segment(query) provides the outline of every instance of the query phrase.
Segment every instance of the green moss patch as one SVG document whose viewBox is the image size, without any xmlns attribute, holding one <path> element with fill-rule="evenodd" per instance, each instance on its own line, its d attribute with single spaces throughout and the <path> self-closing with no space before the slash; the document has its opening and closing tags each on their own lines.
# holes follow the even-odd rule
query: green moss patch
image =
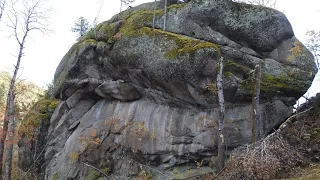
<svg viewBox="0 0 320 180">
<path fill-rule="evenodd" d="M 94 39 L 98 41 L 101 41 L 108 42 L 109 39 L 113 38 L 113 37 L 115 34 L 115 28 L 117 23 L 112 23 L 104 22 L 99 24 L 95 27 L 90 29 L 90 31 L 84 36 L 80 39 L 86 40 L 87 39 Z"/>
<path fill-rule="evenodd" d="M 87 176 L 86 174 L 85 180 L 94 180 L 98 178 L 100 174 L 100 173 L 94 170 L 89 170 Z"/>
<path fill-rule="evenodd" d="M 260 86 L 261 92 L 266 93 L 283 93 L 289 96 L 298 97 L 299 97 L 304 93 L 307 91 L 310 82 L 306 81 L 302 81 L 286 76 L 274 76 L 263 74 L 262 77 Z M 251 78 L 246 79 L 241 85 L 241 88 L 251 91 L 252 91 L 253 85 L 253 79 Z"/>
<path fill-rule="evenodd" d="M 95 170 L 89 170 L 85 178 L 85 180 L 95 180 L 101 178 L 99 177 L 103 177 L 103 175 L 99 172 Z M 108 174 L 110 172 L 109 168 L 105 168 L 100 170 L 102 171 L 102 172 L 106 174 Z"/>
<path fill-rule="evenodd" d="M 224 66 L 225 71 L 232 71 L 237 70 L 241 71 L 246 74 L 250 73 L 251 69 L 243 65 L 237 63 L 237 62 L 230 60 L 226 60 L 226 62 Z"/>
<path fill-rule="evenodd" d="M 154 12 L 152 11 L 140 11 L 136 12 L 132 15 L 127 17 L 124 24 L 120 29 L 121 36 L 122 35 L 131 37 L 132 36 L 140 35 L 139 34 L 138 30 L 146 26 L 146 23 L 151 22 L 152 22 Z M 156 10 L 156 16 L 160 16 L 164 14 L 163 10 Z"/>
<path fill-rule="evenodd" d="M 183 8 L 183 6 L 184 8 L 187 3 L 180 3 L 178 4 L 173 4 L 167 7 L 169 8 L 166 9 L 172 10 L 170 9 L 175 9 L 179 10 Z"/>
<path fill-rule="evenodd" d="M 224 76 L 227 77 L 231 76 L 233 74 L 229 71 L 224 71 Z"/>
<path fill-rule="evenodd" d="M 41 121 L 49 121 L 54 110 L 57 106 L 59 102 L 58 100 L 54 99 L 41 99 L 34 105 L 25 117 L 20 126 L 18 130 L 19 134 L 23 134 L 27 135 L 27 137 L 31 139 L 34 137 L 37 127 L 40 125 Z"/>
<path fill-rule="evenodd" d="M 166 52 L 164 56 L 169 59 L 173 59 L 177 57 L 178 55 L 183 54 L 191 54 L 195 52 L 200 49 L 209 48 L 214 48 L 220 54 L 220 50 L 219 45 L 209 42 L 207 42 L 192 38 L 177 34 L 157 29 L 147 28 L 149 27 L 145 27 L 140 29 L 139 34 L 145 34 L 149 36 L 160 36 L 167 39 L 168 40 L 173 40 L 175 43 L 177 47 Z"/>
</svg>

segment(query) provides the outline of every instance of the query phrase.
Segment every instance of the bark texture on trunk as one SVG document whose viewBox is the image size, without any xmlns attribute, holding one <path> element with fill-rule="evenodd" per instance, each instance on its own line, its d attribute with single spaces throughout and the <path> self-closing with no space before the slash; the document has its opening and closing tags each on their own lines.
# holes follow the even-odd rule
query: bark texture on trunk
<svg viewBox="0 0 320 180">
<path fill-rule="evenodd" d="M 29 31 L 28 28 L 28 24 L 27 26 L 27 30 L 24 35 L 21 42 L 20 41 L 17 36 L 17 33 L 16 36 L 17 41 L 19 44 L 19 53 L 15 67 L 15 69 L 11 80 L 8 92 L 6 112 L 6 116 L 8 116 L 4 118 L 3 132 L 2 135 L 0 142 L 0 161 L 3 162 L 4 146 L 5 141 L 6 139 L 7 133 L 9 134 L 8 143 L 8 147 L 6 151 L 5 168 L 6 166 L 5 173 L 5 180 L 10 180 L 11 178 L 12 158 L 14 133 L 15 115 L 14 111 L 15 97 L 15 89 L 17 76 L 20 65 L 20 62 L 23 56 L 24 44 Z M 2 178 L 2 173 L 3 171 L 2 166 L 2 162 L 0 165 L 1 180 Z M 10 127 L 8 132 L 8 123 Z"/>
<path fill-rule="evenodd" d="M 156 0 L 154 2 L 154 3 L 153 7 L 154 5 L 153 9 L 154 7 L 153 12 L 154 10 L 153 15 L 153 21 L 152 28 L 154 29 L 155 28 L 155 24 L 156 12 Z"/>
<path fill-rule="evenodd" d="M 254 84 L 252 94 L 252 142 L 254 145 L 256 141 L 259 136 L 259 130 L 257 130 L 257 127 L 260 127 L 261 123 L 259 122 L 260 116 L 259 104 L 260 96 L 260 90 L 261 72 L 261 67 L 260 63 L 255 66 L 255 70 Z"/>
<path fill-rule="evenodd" d="M 164 7 L 164 22 L 163 29 L 165 32 L 166 28 L 166 20 L 167 16 L 166 18 L 167 14 L 167 0 L 165 0 Z"/>
<path fill-rule="evenodd" d="M 224 120 L 225 106 L 223 90 L 223 59 L 221 56 L 219 63 L 219 68 L 220 66 L 219 72 L 217 76 L 217 80 L 218 96 L 220 108 L 219 114 L 218 127 L 218 151 L 217 166 L 217 170 L 220 171 L 223 169 L 225 161 L 225 139 L 223 131 L 224 125 Z"/>
</svg>

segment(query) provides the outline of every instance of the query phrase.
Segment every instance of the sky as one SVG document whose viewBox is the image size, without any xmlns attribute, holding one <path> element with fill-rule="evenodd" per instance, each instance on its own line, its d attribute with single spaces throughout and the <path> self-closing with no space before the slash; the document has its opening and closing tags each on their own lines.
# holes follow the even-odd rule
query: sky
<svg viewBox="0 0 320 180">
<path fill-rule="evenodd" d="M 48 0 L 48 4 L 52 9 L 49 28 L 53 31 L 48 35 L 44 35 L 40 33 L 34 33 L 30 34 L 32 39 L 29 38 L 26 44 L 25 55 L 22 60 L 20 72 L 21 77 L 37 84 L 42 87 L 52 81 L 56 68 L 60 61 L 68 50 L 76 41 L 76 35 L 72 32 L 70 30 L 73 25 L 75 20 L 82 16 L 92 22 L 97 15 L 99 4 L 98 0 Z M 305 42 L 305 34 L 307 30 L 320 30 L 320 23 L 318 23 L 318 17 L 320 17 L 320 0 L 306 0 L 302 1 L 294 0 L 278 0 L 277 9 L 285 13 L 293 28 L 296 36 L 300 41 Z M 16 60 L 15 54 L 17 54 L 18 47 L 16 42 L 10 34 L 11 34 L 6 25 L 6 19 L 4 18 L 0 23 L 0 71 L 12 71 Z M 104 0 L 101 12 L 98 18 L 99 22 L 105 21 L 109 19 L 114 15 L 120 11 L 120 0 Z M 318 74 L 308 94 L 310 96 L 320 91 L 320 78 Z M 146 2 L 153 1 L 151 0 L 136 0 L 133 6 Z"/>
</svg>

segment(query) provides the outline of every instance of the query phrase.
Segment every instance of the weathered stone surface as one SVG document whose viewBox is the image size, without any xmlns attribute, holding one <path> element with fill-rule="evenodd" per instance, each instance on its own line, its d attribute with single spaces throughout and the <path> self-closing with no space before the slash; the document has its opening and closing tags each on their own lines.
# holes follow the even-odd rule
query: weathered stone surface
<svg viewBox="0 0 320 180">
<path fill-rule="evenodd" d="M 151 171 L 158 177 L 173 177 L 180 173 L 169 171 L 174 167 L 180 170 L 183 177 L 191 176 L 186 169 L 199 168 L 200 162 L 203 172 L 207 172 L 210 164 L 214 166 L 213 160 L 217 154 L 217 128 L 218 106 L 215 88 L 218 60 L 222 57 L 224 61 L 224 90 L 226 105 L 225 133 L 228 151 L 251 141 L 251 98 L 253 69 L 258 63 L 262 63 L 261 98 L 261 117 L 257 131 L 262 138 L 276 127 L 291 114 L 293 102 L 307 91 L 317 71 L 310 52 L 295 38 L 290 23 L 282 13 L 272 9 L 220 0 L 196 0 L 189 3 L 169 6 L 168 11 L 166 31 L 160 30 L 163 25 L 163 12 L 160 8 L 156 12 L 156 29 L 151 30 L 153 12 L 152 2 L 128 10 L 97 26 L 72 47 L 58 66 L 55 76 L 55 96 L 62 100 L 52 118 L 49 133 L 49 145 L 46 151 L 46 178 L 71 179 L 69 178 L 83 179 L 87 176 L 99 178 L 84 162 L 104 170 L 117 179 L 128 179 L 136 176 L 143 170 Z M 164 174 L 145 168 L 144 163 L 164 173 Z"/>
<path fill-rule="evenodd" d="M 98 91 L 101 96 L 104 97 L 110 96 L 116 99 L 123 101 L 129 101 L 136 100 L 140 98 L 140 96 L 133 86 L 120 80 L 116 80 L 118 81 L 106 81 L 97 87 L 95 91 L 97 92 Z"/>
</svg>

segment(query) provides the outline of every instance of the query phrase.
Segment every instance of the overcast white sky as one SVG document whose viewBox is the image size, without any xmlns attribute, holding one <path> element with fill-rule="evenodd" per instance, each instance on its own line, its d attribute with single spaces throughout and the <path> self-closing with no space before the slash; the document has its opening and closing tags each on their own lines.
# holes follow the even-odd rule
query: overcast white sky
<svg viewBox="0 0 320 180">
<path fill-rule="evenodd" d="M 32 38 L 28 40 L 25 51 L 25 55 L 22 60 L 21 68 L 22 77 L 34 82 L 43 87 L 52 80 L 56 67 L 62 58 L 76 40 L 75 34 L 70 31 L 71 28 L 76 20 L 81 16 L 86 17 L 91 23 L 97 14 L 98 5 L 97 0 L 48 0 L 54 11 L 51 14 L 51 29 L 54 31 L 48 36 L 44 36 L 38 33 L 31 34 Z M 305 41 L 305 32 L 308 30 L 320 30 L 320 25 L 319 21 L 320 13 L 320 0 L 306 0 L 302 1 L 294 0 L 278 0 L 278 10 L 284 12 L 292 25 L 296 36 L 303 42 Z M 0 24 L 0 71 L 6 70 L 7 71 L 12 70 L 16 60 L 17 59 L 12 55 L 16 53 L 18 47 L 14 39 L 9 37 L 10 34 L 7 29 L 5 19 Z M 120 6 L 120 0 L 104 0 L 104 4 L 98 21 L 101 22 L 109 19 L 115 14 L 119 12 Z M 320 92 L 320 76 L 317 77 L 317 83 L 312 86 L 310 95 L 316 92 Z M 136 0 L 135 5 L 154 0 Z"/>
</svg>

